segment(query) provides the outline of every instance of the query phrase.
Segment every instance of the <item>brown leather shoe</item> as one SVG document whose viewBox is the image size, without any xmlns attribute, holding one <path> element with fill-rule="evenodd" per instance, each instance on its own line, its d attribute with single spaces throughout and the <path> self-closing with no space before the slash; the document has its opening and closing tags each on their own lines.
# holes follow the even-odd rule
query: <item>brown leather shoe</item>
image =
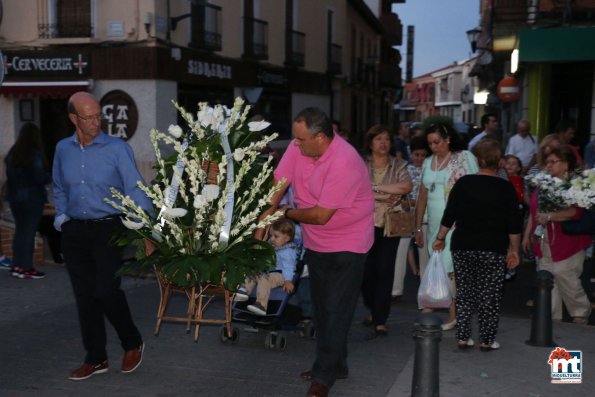
<svg viewBox="0 0 595 397">
<path fill-rule="evenodd" d="M 301 373 L 300 372 L 300 376 L 303 380 L 307 381 L 311 381 L 313 379 L 313 375 L 311 370 L 309 370 Z M 348 374 L 346 373 L 338 374 L 336 378 L 338 380 L 343 380 L 348 378 Z"/>
<path fill-rule="evenodd" d="M 328 397 L 329 389 L 327 386 L 317 382 L 312 382 L 312 383 L 306 395 L 306 397 Z"/>
<path fill-rule="evenodd" d="M 107 359 L 101 363 L 97 364 L 91 364 L 85 363 L 80 367 L 72 372 L 69 377 L 70 381 L 71 380 L 77 381 L 87 379 L 96 374 L 101 374 L 107 372 L 109 368 Z"/>
<path fill-rule="evenodd" d="M 125 352 L 122 362 L 122 373 L 130 373 L 138 368 L 142 361 L 144 346 L 143 342 L 139 347 Z"/>
</svg>

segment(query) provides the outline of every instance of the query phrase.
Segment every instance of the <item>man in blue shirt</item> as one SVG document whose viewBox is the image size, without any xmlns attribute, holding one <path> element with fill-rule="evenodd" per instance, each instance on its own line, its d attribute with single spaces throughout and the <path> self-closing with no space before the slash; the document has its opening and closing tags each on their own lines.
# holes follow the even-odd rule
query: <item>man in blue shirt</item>
<svg viewBox="0 0 595 397">
<path fill-rule="evenodd" d="M 111 197 L 110 187 L 114 187 L 131 198 L 144 209 L 150 210 L 151 202 L 136 184 L 143 179 L 137 170 L 133 152 L 129 145 L 120 139 L 106 135 L 100 128 L 102 116 L 100 105 L 94 96 L 86 92 L 77 92 L 68 101 L 69 118 L 77 130 L 73 135 L 62 140 L 57 144 L 53 166 L 53 188 L 55 196 L 56 215 L 54 225 L 57 230 L 61 230 L 64 260 L 70 277 L 78 309 L 79 319 L 86 356 L 82 366 L 70 374 L 69 380 L 82 380 L 108 371 L 104 315 L 115 328 L 125 352 L 122 364 L 122 373 L 133 372 L 141 364 L 144 345 L 140 334 L 133 321 L 124 292 L 120 289 L 120 278 L 115 275 L 121 264 L 121 249 L 110 242 L 114 229 L 121 227 L 121 213 L 103 201 L 105 197 Z"/>
</svg>

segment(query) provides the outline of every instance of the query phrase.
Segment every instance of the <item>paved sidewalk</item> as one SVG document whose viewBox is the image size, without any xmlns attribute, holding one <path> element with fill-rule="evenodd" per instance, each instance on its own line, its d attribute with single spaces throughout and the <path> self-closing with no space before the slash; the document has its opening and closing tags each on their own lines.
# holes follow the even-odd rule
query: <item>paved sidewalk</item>
<svg viewBox="0 0 595 397">
<path fill-rule="evenodd" d="M 498 339 L 502 349 L 483 353 L 477 346 L 472 349 L 462 351 L 457 348 L 455 332 L 444 332 L 440 347 L 440 397 L 508 396 L 506 397 L 542 397 L 568 395 L 591 396 L 595 394 L 595 327 L 556 322 L 553 325 L 553 341 L 568 350 L 582 350 L 583 364 L 583 384 L 550 384 L 550 367 L 547 363 L 552 347 L 534 347 L 524 343 L 530 336 L 531 320 L 503 317 L 500 323 Z M 412 356 L 387 395 L 391 397 L 409 396 L 411 391 L 414 358 Z M 477 331 L 472 338 L 477 342 Z"/>
<path fill-rule="evenodd" d="M 311 365 L 314 355 L 314 342 L 300 337 L 296 334 L 289 334 L 286 352 L 264 350 L 264 333 L 251 334 L 241 329 L 239 344 L 231 346 L 219 342 L 219 327 L 203 327 L 198 343 L 193 343 L 193 336 L 185 334 L 185 324 L 163 323 L 159 337 L 152 335 L 159 295 L 154 279 L 125 279 L 124 284 L 135 321 L 145 339 L 146 350 L 142 366 L 132 374 L 124 375 L 119 370 L 122 352 L 112 328 L 108 325 L 108 352 L 110 359 L 110 372 L 79 382 L 67 381 L 68 372 L 81 364 L 83 353 L 73 296 L 66 271 L 61 265 L 47 265 L 41 269 L 48 273 L 44 280 L 17 280 L 0 271 L 0 337 L 0 396 L 201 396 L 304 396 L 308 385 L 299 378 L 299 373 Z M 595 394 L 595 327 L 558 323 L 554 324 L 554 340 L 567 349 L 583 351 L 584 368 L 582 385 L 551 385 L 547 360 L 550 349 L 533 347 L 523 344 L 530 334 L 530 320 L 506 317 L 502 319 L 498 341 L 502 344 L 502 350 L 486 353 L 477 351 L 461 352 L 456 349 L 453 332 L 446 332 L 440 345 L 441 396 L 553 396 L 562 393 L 579 393 L 586 396 Z M 392 306 L 388 337 L 365 341 L 369 329 L 359 323 L 366 313 L 362 306 L 358 307 L 350 335 L 350 379 L 336 382 L 332 390 L 332 396 L 409 396 L 412 378 L 414 342 L 412 337 L 413 323 L 418 314 L 415 303 L 409 298 Z M 184 312 L 184 301 L 180 296 L 172 302 L 172 311 Z M 215 303 L 209 315 L 223 314 L 222 303 Z"/>
</svg>

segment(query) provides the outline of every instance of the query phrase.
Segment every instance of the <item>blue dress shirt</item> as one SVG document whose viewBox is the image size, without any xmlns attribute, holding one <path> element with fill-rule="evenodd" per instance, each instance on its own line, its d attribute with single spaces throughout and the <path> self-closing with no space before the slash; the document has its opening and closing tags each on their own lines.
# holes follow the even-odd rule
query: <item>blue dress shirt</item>
<svg viewBox="0 0 595 397">
<path fill-rule="evenodd" d="M 57 144 L 53 166 L 53 188 L 55 197 L 56 217 L 54 225 L 60 231 L 62 223 L 70 219 L 97 219 L 119 214 L 118 210 L 104 202 L 105 198 L 113 199 L 109 188 L 114 187 L 124 195 L 129 197 L 142 208 L 148 211 L 152 211 L 152 203 L 142 190 L 137 185 L 138 181 L 144 182 L 136 166 L 133 152 L 130 146 L 120 138 L 112 137 L 101 131 L 90 145 L 83 146 L 78 142 L 76 133 L 62 140 Z"/>
</svg>

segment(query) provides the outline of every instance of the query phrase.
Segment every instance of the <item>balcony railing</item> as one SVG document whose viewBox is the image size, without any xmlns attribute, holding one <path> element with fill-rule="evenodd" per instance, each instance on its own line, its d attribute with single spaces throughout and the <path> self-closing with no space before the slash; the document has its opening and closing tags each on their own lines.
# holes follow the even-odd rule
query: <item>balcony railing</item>
<svg viewBox="0 0 595 397">
<path fill-rule="evenodd" d="M 495 23 L 500 24 L 520 25 L 525 24 L 534 24 L 559 22 L 570 23 L 575 22 L 592 21 L 595 19 L 593 15 L 593 0 L 575 0 L 571 1 L 563 0 L 540 0 L 534 1 L 504 0 L 494 0 L 493 5 L 493 19 Z"/>
<path fill-rule="evenodd" d="M 286 30 L 286 65 L 299 67 L 303 67 L 305 63 L 305 34 L 301 32 L 290 30 Z"/>
<path fill-rule="evenodd" d="M 191 17 L 192 25 L 192 33 L 190 47 L 211 51 L 221 51 L 222 47 L 221 22 L 221 7 L 210 4 L 204 4 L 192 2 L 192 13 Z"/>
<path fill-rule="evenodd" d="M 244 52 L 243 56 L 247 58 L 259 60 L 264 60 L 268 59 L 268 22 L 248 17 L 244 17 Z"/>
<path fill-rule="evenodd" d="M 61 38 L 86 38 L 93 37 L 94 33 L 91 16 L 91 4 L 90 0 L 72 0 L 64 1 L 46 2 L 39 2 L 38 13 L 38 37 L 42 39 Z"/>
<path fill-rule="evenodd" d="M 93 37 L 94 31 L 93 26 L 88 22 L 73 23 L 70 22 L 66 23 L 56 23 L 38 24 L 38 35 L 40 39 L 59 38 L 72 38 Z"/>
<path fill-rule="evenodd" d="M 328 43 L 328 47 L 327 68 L 327 72 L 330 74 L 341 74 L 342 70 L 342 47 L 339 45 L 331 43 Z"/>
</svg>

